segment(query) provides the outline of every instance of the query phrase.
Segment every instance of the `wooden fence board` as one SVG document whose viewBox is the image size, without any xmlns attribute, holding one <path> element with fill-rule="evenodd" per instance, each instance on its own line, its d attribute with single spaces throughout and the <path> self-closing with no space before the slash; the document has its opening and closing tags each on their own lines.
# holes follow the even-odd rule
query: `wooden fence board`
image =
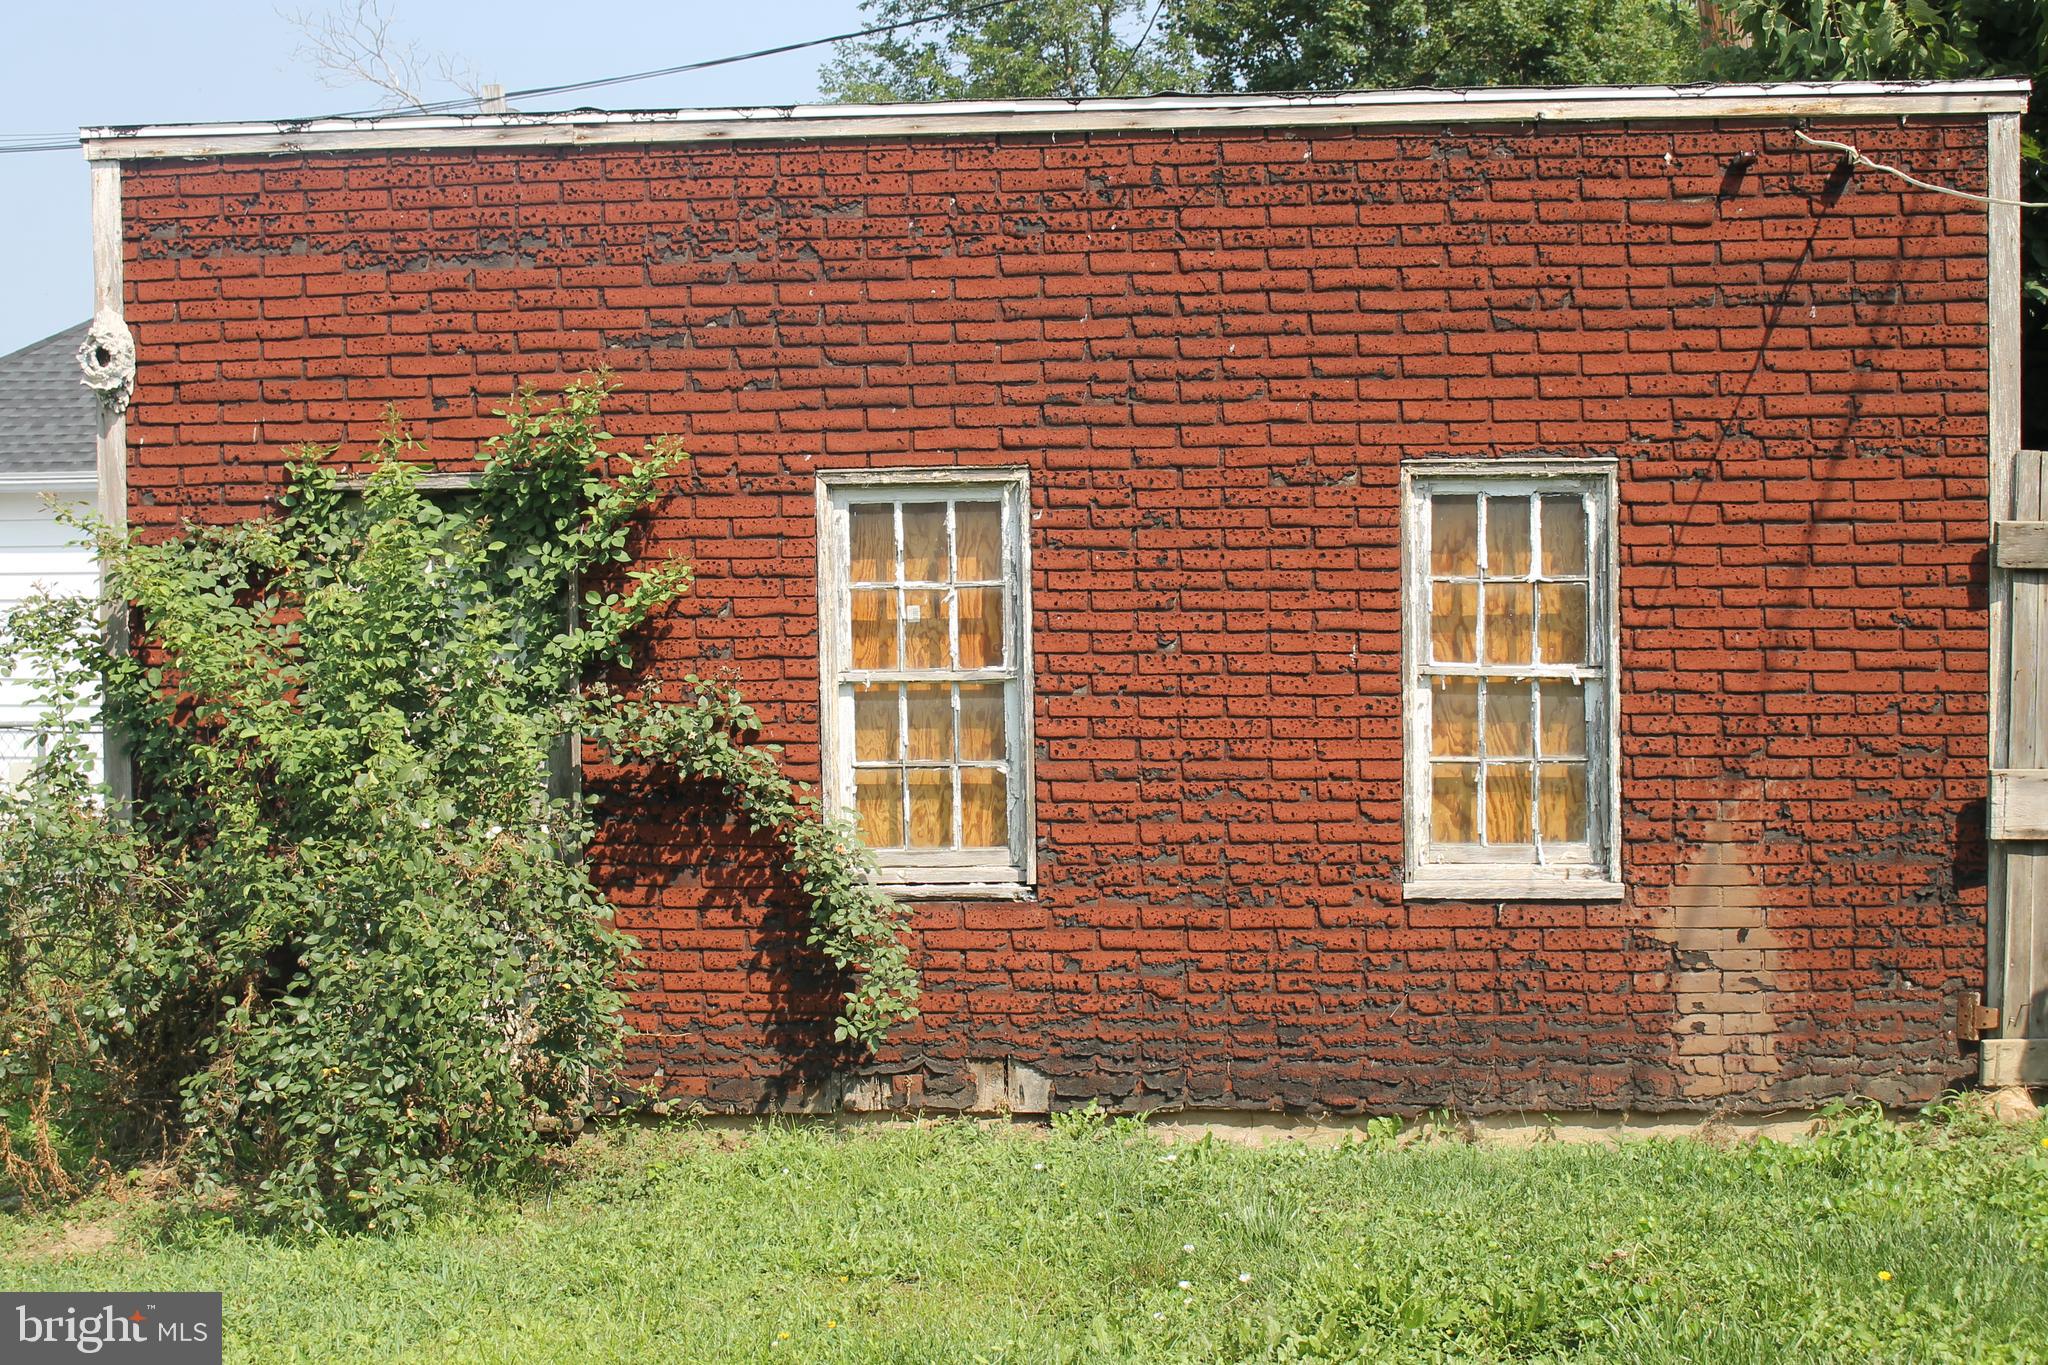
<svg viewBox="0 0 2048 1365">
<path fill-rule="evenodd" d="M 1995 564 L 2005 569 L 2048 569 L 2048 521 L 2012 520 L 1994 523 Z"/>
<path fill-rule="evenodd" d="M 2048 1082 L 2048 454 L 2020 450 L 2004 472 L 2005 506 L 1994 506 L 1993 601 L 2005 606 L 1993 625 L 2004 637 L 1994 641 L 1994 666 L 2004 664 L 2004 686 L 1993 693 L 2004 714 L 1993 719 L 1998 736 L 1987 808 L 1987 834 L 1998 875 L 1992 877 L 1990 992 L 2000 1012 L 1999 1037 L 1983 1043 L 1982 1078 L 1987 1085 Z"/>
</svg>

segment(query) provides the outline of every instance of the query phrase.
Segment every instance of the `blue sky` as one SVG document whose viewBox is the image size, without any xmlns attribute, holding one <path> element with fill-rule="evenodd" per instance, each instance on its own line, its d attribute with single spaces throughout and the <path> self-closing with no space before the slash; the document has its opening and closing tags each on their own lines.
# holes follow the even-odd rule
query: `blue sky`
<svg viewBox="0 0 2048 1365">
<path fill-rule="evenodd" d="M 0 134 L 73 134 L 81 125 L 286 118 L 366 108 L 379 101 L 371 88 L 330 89 L 294 54 L 303 37 L 279 10 L 326 9 L 328 0 L 274 4 L 219 0 L 102 0 L 88 5 L 49 0 L 13 0 L 0 44 Z M 864 22 L 857 0 L 682 0 L 669 4 L 588 4 L 518 0 L 385 0 L 399 37 L 468 64 L 485 79 L 516 89 L 671 65 L 852 30 Z M 11 351 L 89 316 L 91 295 L 87 169 L 80 151 L 0 155 L 0 262 L 5 262 L 5 290 L 0 295 L 0 354 Z M 831 49 L 820 49 L 564 97 L 562 102 L 617 108 L 793 103 L 816 98 L 816 71 Z"/>
</svg>

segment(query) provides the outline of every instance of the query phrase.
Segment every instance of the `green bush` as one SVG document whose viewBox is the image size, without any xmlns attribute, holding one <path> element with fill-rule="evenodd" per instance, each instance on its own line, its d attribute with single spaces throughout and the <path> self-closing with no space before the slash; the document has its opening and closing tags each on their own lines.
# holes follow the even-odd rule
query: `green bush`
<svg viewBox="0 0 2048 1365">
<path fill-rule="evenodd" d="M 45 711 L 38 738 L 43 749 L 26 781 L 0 790 L 0 1183 L 39 1203 L 69 1198 L 102 1169 L 108 1153 L 139 1154 L 151 1132 L 162 1129 L 164 1091 L 133 1070 L 134 1049 L 122 1045 L 138 1032 L 125 1002 L 134 997 L 133 945 L 178 915 L 175 888 L 153 863 L 148 843 L 132 828 L 105 819 L 93 797 L 90 700 L 99 673 L 98 659 L 74 648 L 97 629 L 92 604 L 75 599 L 39 598 L 18 609 L 8 625 L 16 668 L 42 676 Z"/>
<path fill-rule="evenodd" d="M 683 456 L 667 443 L 616 456 L 600 423 L 603 384 L 575 384 L 553 405 L 522 396 L 483 451 L 472 490 L 430 493 L 395 426 L 360 490 L 315 451 L 295 467 L 282 515 L 153 540 L 101 533 L 109 596 L 132 606 L 134 649 L 109 653 L 97 643 L 89 603 L 39 602 L 13 622 L 18 647 L 54 660 L 53 752 L 0 811 L 0 883 L 14 951 L 5 1024 L 40 1041 L 4 1077 L 33 1130 L 24 1160 L 45 1173 L 37 1193 L 64 1191 L 63 1110 L 91 1103 L 134 1123 L 142 1094 L 176 1095 L 158 1123 L 203 1192 L 234 1186 L 258 1218 L 309 1227 L 338 1217 L 383 1229 L 407 1220 L 427 1185 L 498 1174 L 530 1152 L 539 1122 L 579 1114 L 600 1098 L 621 1046 L 619 979 L 630 947 L 581 859 L 592 829 L 583 801 L 562 794 L 549 760 L 586 735 L 619 755 L 721 782 L 751 825 L 776 834 L 812 909 L 812 942 L 850 976 L 839 1038 L 866 1045 L 913 1012 L 915 991 L 896 904 L 868 886 L 865 850 L 784 777 L 773 750 L 747 742 L 754 716 L 728 687 L 693 679 L 680 700 L 583 686 L 593 669 L 631 664 L 633 632 L 688 588 L 689 569 L 674 560 L 627 572 L 630 533 Z M 78 697 L 97 675 L 108 725 L 127 738 L 138 781 L 125 821 L 102 814 L 87 795 Z"/>
</svg>

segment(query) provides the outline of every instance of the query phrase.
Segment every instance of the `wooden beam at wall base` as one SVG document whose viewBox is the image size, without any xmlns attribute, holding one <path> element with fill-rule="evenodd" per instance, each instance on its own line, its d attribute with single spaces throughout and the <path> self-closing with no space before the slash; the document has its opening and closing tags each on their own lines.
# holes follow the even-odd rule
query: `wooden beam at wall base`
<svg viewBox="0 0 2048 1365">
<path fill-rule="evenodd" d="M 1988 1039 L 1981 1042 L 1980 1065 L 1980 1083 L 1987 1087 L 2048 1085 L 2048 1039 Z"/>
</svg>

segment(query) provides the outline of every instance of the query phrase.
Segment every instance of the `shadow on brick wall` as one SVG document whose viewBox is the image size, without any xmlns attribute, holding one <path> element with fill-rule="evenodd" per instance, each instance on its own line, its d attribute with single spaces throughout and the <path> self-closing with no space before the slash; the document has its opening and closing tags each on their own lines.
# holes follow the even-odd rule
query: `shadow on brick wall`
<svg viewBox="0 0 2048 1365">
<path fill-rule="evenodd" d="M 590 853 L 594 874 L 618 911 L 617 925 L 640 942 L 629 993 L 625 1078 L 632 1086 L 650 1082 L 661 1097 L 682 1103 L 701 1101 L 724 1111 L 803 1109 L 828 1100 L 833 1073 L 859 1060 L 850 1048 L 831 1039 L 843 984 L 805 940 L 807 924 L 801 894 L 780 866 L 780 848 L 768 835 L 749 832 L 717 786 L 623 776 L 589 786 L 600 799 L 601 831 Z"/>
</svg>

